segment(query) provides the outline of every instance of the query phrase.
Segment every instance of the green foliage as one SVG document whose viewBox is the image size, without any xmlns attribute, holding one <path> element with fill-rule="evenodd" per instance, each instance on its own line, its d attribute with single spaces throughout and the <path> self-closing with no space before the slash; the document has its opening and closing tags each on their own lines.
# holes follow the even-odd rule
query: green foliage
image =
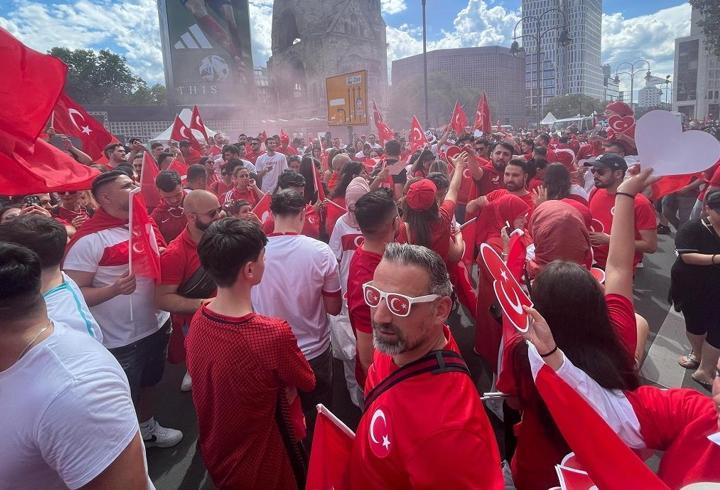
<svg viewBox="0 0 720 490">
<path fill-rule="evenodd" d="M 606 103 L 598 99 L 584 95 L 566 95 L 552 98 L 544 105 L 544 112 L 543 117 L 548 112 L 552 112 L 555 117 L 559 119 L 577 116 L 578 114 L 586 116 L 590 115 L 594 112 L 601 113 L 605 110 Z"/>
<path fill-rule="evenodd" d="M 97 53 L 91 50 L 72 50 L 65 48 L 55 47 L 50 50 L 49 54 L 59 58 L 68 66 L 68 74 L 65 88 L 67 93 L 81 104 L 119 105 L 123 104 L 142 105 L 165 104 L 165 87 L 158 84 L 148 87 L 146 82 L 138 76 L 133 75 L 124 57 L 118 55 L 107 50 L 102 50 Z"/>
<path fill-rule="evenodd" d="M 710 52 L 714 53 L 716 56 L 720 56 L 720 2 L 717 0 L 690 0 L 689 3 L 701 13 L 702 19 L 698 24 L 702 29 L 705 36 L 707 45 Z"/>
</svg>

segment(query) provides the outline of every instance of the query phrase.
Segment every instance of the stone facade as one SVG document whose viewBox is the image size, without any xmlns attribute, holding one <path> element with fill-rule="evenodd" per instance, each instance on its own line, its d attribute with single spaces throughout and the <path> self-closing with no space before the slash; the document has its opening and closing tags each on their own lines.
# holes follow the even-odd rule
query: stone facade
<svg viewBox="0 0 720 490">
<path fill-rule="evenodd" d="M 272 43 L 272 55 L 268 62 L 270 82 L 277 95 L 277 111 L 285 117 L 326 116 L 325 81 L 327 77 L 360 70 L 368 70 L 368 98 L 384 105 L 387 85 L 387 67 L 386 26 L 381 14 L 380 0 L 275 0 L 273 8 Z"/>
</svg>

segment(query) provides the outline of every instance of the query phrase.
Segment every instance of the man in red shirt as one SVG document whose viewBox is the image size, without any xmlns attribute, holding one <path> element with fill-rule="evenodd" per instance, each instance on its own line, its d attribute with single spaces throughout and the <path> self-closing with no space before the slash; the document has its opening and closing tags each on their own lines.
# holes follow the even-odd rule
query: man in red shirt
<svg viewBox="0 0 720 490">
<path fill-rule="evenodd" d="M 188 369 L 194 381 L 192 394 L 198 420 L 200 453 L 215 485 L 219 488 L 293 489 L 304 486 L 305 479 L 302 448 L 299 442 L 302 423 L 292 423 L 302 418 L 296 390 L 309 391 L 315 386 L 314 374 L 298 346 L 289 324 L 284 320 L 255 314 L 251 300 L 251 289 L 263 279 L 266 238 L 258 226 L 250 221 L 226 218 L 211 224 L 198 245 L 198 253 L 202 266 L 217 285 L 217 295 L 210 303 L 203 305 L 193 318 L 186 343 Z"/>
<path fill-rule="evenodd" d="M 249 138 L 250 143 L 249 148 L 246 146 L 245 158 L 249 161 L 254 164 L 259 156 L 264 153 L 260 150 L 261 143 L 259 138 Z"/>
<path fill-rule="evenodd" d="M 190 165 L 195 164 L 199 162 L 203 156 L 201 152 L 191 147 L 190 142 L 185 140 L 179 142 L 179 147 L 183 160 L 186 165 Z"/>
<path fill-rule="evenodd" d="M 512 159 L 505 167 L 503 175 L 503 184 L 505 188 L 495 190 L 468 203 L 467 209 L 469 213 L 474 213 L 488 203 L 506 194 L 512 194 L 522 199 L 529 205 L 531 214 L 535 206 L 535 202 L 533 198 L 533 194 L 527 190 L 528 174 L 527 163 L 524 159 Z"/>
<path fill-rule="evenodd" d="M 604 268 L 607 260 L 609 240 L 613 219 L 615 198 L 617 190 L 623 180 L 628 167 L 624 159 L 619 154 L 605 153 L 595 160 L 591 169 L 596 189 L 590 194 L 589 207 L 594 222 L 598 222 L 598 229 L 602 224 L 602 229 L 591 231 L 590 235 L 595 261 Z M 656 215 L 651 203 L 643 194 L 639 193 L 635 196 L 635 253 L 634 266 L 640 262 L 644 253 L 655 253 L 657 245 Z"/>
<path fill-rule="evenodd" d="M 496 144 L 491 153 L 491 165 L 485 165 L 481 167 L 476 166 L 471 163 L 468 167 L 470 170 L 477 187 L 477 195 L 483 196 L 494 190 L 499 189 L 503 187 L 503 173 L 506 166 L 510 161 L 514 152 L 514 148 L 510 143 L 504 142 L 500 142 Z"/>
<path fill-rule="evenodd" d="M 350 320 L 356 339 L 356 359 L 355 374 L 359 387 L 364 387 L 366 376 L 373 359 L 372 327 L 371 323 L 370 308 L 365 302 L 362 289 L 362 285 L 371 280 L 387 244 L 393 242 L 401 222 L 392 194 L 388 189 L 381 189 L 364 194 L 355 205 L 355 216 L 364 238 L 362 244 L 356 249 L 349 266 L 347 293 L 347 300 Z"/>
<path fill-rule="evenodd" d="M 197 252 L 197 244 L 210 224 L 225 216 L 216 196 L 208 191 L 197 190 L 189 193 L 184 202 L 184 214 L 187 225 L 180 235 L 170 242 L 166 250 L 161 256 L 161 280 L 155 291 L 155 303 L 158 308 L 171 313 L 174 327 L 171 336 L 169 351 L 169 362 L 183 362 L 185 357 L 184 341 L 192 315 L 199 309 L 201 305 L 215 294 L 215 285 L 201 265 Z M 189 391 L 192 385 L 190 376 L 186 374 L 181 385 L 181 391 Z"/>
<path fill-rule="evenodd" d="M 452 308 L 452 289 L 444 262 L 437 254 L 426 248 L 414 245 L 389 243 L 371 281 L 364 285 L 364 297 L 371 309 L 375 352 L 366 383 L 365 412 L 358 426 L 349 465 L 350 488 L 387 488 L 400 489 L 423 488 L 468 488 L 499 489 L 504 487 L 499 454 L 494 434 L 477 391 L 446 323 Z"/>
<path fill-rule="evenodd" d="M 186 194 L 182 187 L 182 183 L 180 175 L 175 170 L 163 170 L 156 177 L 155 184 L 162 199 L 160 203 L 153 211 L 151 216 L 157 224 L 166 242 L 169 242 L 176 238 L 183 230 L 186 224 L 186 220 L 183 211 L 183 202 Z"/>
</svg>

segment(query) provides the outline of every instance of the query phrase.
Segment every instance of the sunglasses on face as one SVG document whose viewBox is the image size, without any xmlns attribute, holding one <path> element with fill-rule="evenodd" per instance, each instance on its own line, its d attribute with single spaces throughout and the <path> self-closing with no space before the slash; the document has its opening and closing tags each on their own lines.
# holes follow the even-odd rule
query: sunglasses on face
<svg viewBox="0 0 720 490">
<path fill-rule="evenodd" d="M 204 213 L 197 213 L 199 214 L 206 215 L 210 218 L 213 219 L 217 216 L 223 211 L 223 207 L 219 207 L 215 209 L 213 209 Z"/>
<path fill-rule="evenodd" d="M 364 299 L 367 305 L 374 308 L 379 306 L 382 299 L 384 299 L 389 310 L 394 315 L 400 317 L 407 317 L 410 313 L 412 305 L 418 303 L 426 303 L 434 301 L 442 296 L 435 294 L 413 297 L 408 296 L 397 293 L 388 293 L 380 290 L 368 282 L 363 285 Z"/>
<path fill-rule="evenodd" d="M 590 170 L 592 174 L 596 174 L 601 176 L 607 174 L 609 169 L 603 168 L 596 168 L 594 167 Z"/>
</svg>

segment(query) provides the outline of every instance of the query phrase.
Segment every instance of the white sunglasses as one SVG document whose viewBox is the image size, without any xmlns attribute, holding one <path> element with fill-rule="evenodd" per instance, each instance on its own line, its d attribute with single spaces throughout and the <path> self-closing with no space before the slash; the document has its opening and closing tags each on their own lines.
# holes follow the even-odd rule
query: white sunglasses
<svg viewBox="0 0 720 490">
<path fill-rule="evenodd" d="M 388 293 L 378 289 L 369 282 L 363 285 L 364 300 L 369 307 L 378 307 L 381 301 L 384 299 L 389 310 L 394 315 L 400 317 L 407 317 L 410 313 L 412 305 L 418 303 L 428 303 L 442 297 L 436 294 L 424 295 L 425 296 L 412 297 L 397 293 Z"/>
</svg>

